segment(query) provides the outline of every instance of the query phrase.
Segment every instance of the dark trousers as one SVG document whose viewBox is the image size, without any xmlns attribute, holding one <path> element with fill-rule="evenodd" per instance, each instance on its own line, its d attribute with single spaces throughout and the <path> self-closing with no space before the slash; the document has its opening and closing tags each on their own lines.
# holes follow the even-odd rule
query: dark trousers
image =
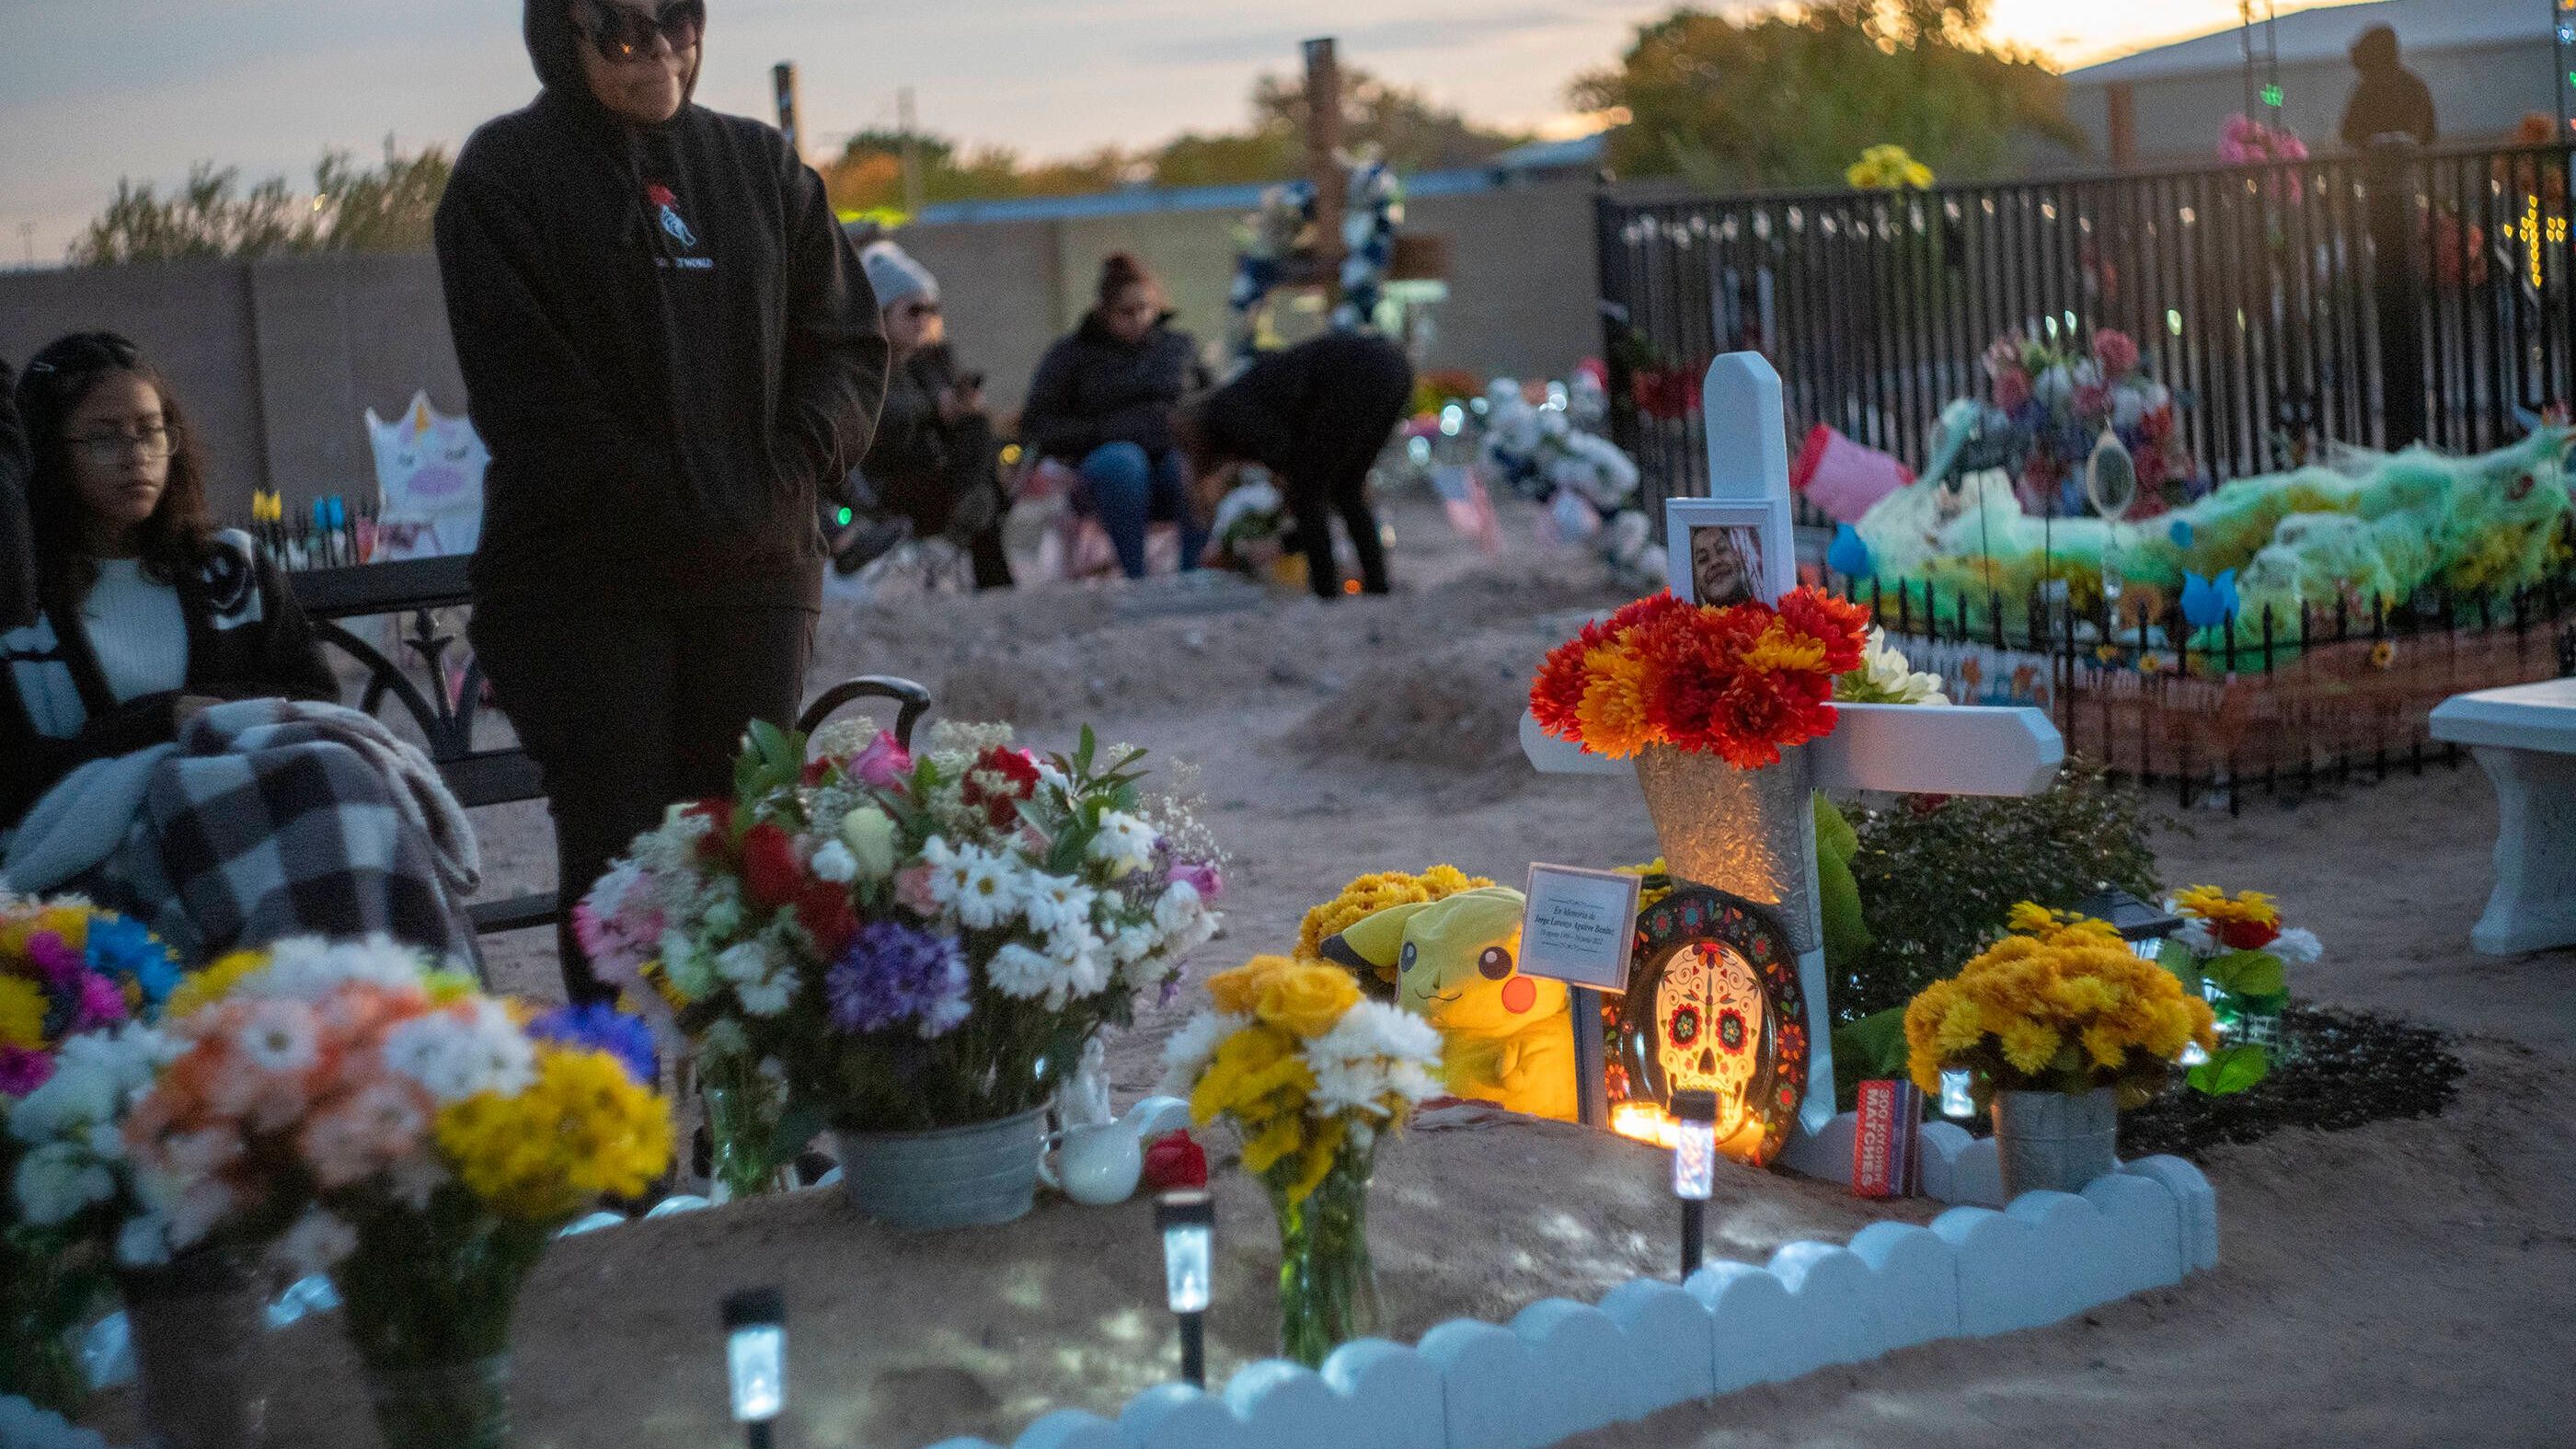
<svg viewBox="0 0 2576 1449">
<path fill-rule="evenodd" d="M 542 771 L 555 830 L 564 920 L 559 929 L 559 957 L 568 995 L 576 1002 L 607 999 L 615 992 L 596 978 L 571 929 L 570 909 L 638 835 L 659 825 L 670 803 L 732 795 L 732 768 L 746 724 L 756 718 L 791 728 L 799 711 L 815 615 L 801 608 L 712 608 L 690 613 L 634 612 L 558 618 L 476 616 L 470 630 L 478 659 L 522 745 Z"/>
<path fill-rule="evenodd" d="M 1352 349 L 1352 356 L 1329 375 L 1318 378 L 1305 415 L 1297 420 L 1301 435 L 1281 484 L 1307 560 L 1311 587 L 1320 598 L 1338 597 L 1344 582 L 1332 549 L 1328 516 L 1339 515 L 1350 535 L 1366 594 L 1386 594 L 1391 588 L 1379 524 L 1367 497 L 1369 471 L 1411 402 L 1413 373 L 1401 350 L 1380 341 L 1375 347 Z"/>
</svg>

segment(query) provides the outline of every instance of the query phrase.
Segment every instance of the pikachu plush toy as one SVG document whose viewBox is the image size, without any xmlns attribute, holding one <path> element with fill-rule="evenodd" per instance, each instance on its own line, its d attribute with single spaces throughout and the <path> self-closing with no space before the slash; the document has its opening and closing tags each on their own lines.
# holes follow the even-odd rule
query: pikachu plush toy
<svg viewBox="0 0 2576 1449">
<path fill-rule="evenodd" d="M 1525 896 L 1509 888 L 1485 885 L 1431 901 L 1396 904 L 1364 917 L 1323 941 L 1320 955 L 1358 971 L 1393 976 L 1402 1007 L 1428 1019 L 1444 1035 L 1443 1082 L 1460 1097 L 1490 1100 L 1519 1113 L 1562 1120 L 1576 1119 L 1578 1101 L 1568 994 L 1563 983 L 1521 975 L 1517 964 Z"/>
</svg>

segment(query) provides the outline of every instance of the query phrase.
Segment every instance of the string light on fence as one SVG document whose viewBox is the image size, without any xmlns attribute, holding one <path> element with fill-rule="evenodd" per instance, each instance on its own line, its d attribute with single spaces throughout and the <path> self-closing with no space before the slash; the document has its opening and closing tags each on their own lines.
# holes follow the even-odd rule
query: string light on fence
<svg viewBox="0 0 2576 1449">
<path fill-rule="evenodd" d="M 723 1299 L 722 1313 L 727 1335 L 727 1367 L 733 1419 L 744 1425 L 748 1449 L 769 1449 L 773 1423 L 786 1406 L 784 1298 L 775 1286 L 740 1291 Z"/>
</svg>

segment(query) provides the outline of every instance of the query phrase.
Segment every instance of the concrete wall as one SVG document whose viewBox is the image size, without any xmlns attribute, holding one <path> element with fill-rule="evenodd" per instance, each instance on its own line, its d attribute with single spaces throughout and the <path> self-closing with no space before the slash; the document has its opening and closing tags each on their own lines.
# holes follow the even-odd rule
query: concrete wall
<svg viewBox="0 0 2576 1449">
<path fill-rule="evenodd" d="M 210 458 L 210 498 L 219 517 L 246 516 L 254 487 L 277 487 L 293 506 L 317 495 L 373 496 L 373 465 L 362 418 L 368 407 L 391 417 L 421 388 L 442 411 L 461 412 L 465 401 L 431 256 L 315 257 L 0 274 L 0 355 L 16 365 L 63 332 L 104 328 L 128 334 L 170 374 Z M 951 331 L 969 365 L 987 371 L 995 404 L 1015 411 L 1041 352 L 1090 306 L 1101 257 L 1132 250 L 1166 280 L 1186 326 L 1211 343 L 1226 337 L 1236 215 L 1220 211 L 1161 211 L 1128 215 L 911 227 L 901 239 L 940 276 Z M 1599 348 L 1590 187 L 1568 183 L 1420 200 L 1411 207 L 1411 227 L 1447 238 L 1454 262 L 1450 301 L 1438 310 L 1427 366 L 1523 376 L 1558 376 Z M 1287 317 L 1282 328 L 1294 336 L 1320 319 Z"/>
</svg>

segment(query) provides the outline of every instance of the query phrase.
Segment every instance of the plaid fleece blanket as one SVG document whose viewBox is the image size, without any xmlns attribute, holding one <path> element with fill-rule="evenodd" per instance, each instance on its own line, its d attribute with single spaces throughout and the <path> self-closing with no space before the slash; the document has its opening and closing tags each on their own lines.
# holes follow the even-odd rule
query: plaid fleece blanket
<svg viewBox="0 0 2576 1449">
<path fill-rule="evenodd" d="M 466 817 L 426 756 L 367 715 L 340 706 L 264 699 L 216 705 L 189 721 L 176 743 L 152 768 L 122 841 L 107 858 L 66 883 L 103 904 L 135 915 L 196 960 L 302 933 L 349 938 L 379 933 L 469 962 L 475 961 L 473 927 L 460 902 L 480 881 L 479 855 Z"/>
</svg>

